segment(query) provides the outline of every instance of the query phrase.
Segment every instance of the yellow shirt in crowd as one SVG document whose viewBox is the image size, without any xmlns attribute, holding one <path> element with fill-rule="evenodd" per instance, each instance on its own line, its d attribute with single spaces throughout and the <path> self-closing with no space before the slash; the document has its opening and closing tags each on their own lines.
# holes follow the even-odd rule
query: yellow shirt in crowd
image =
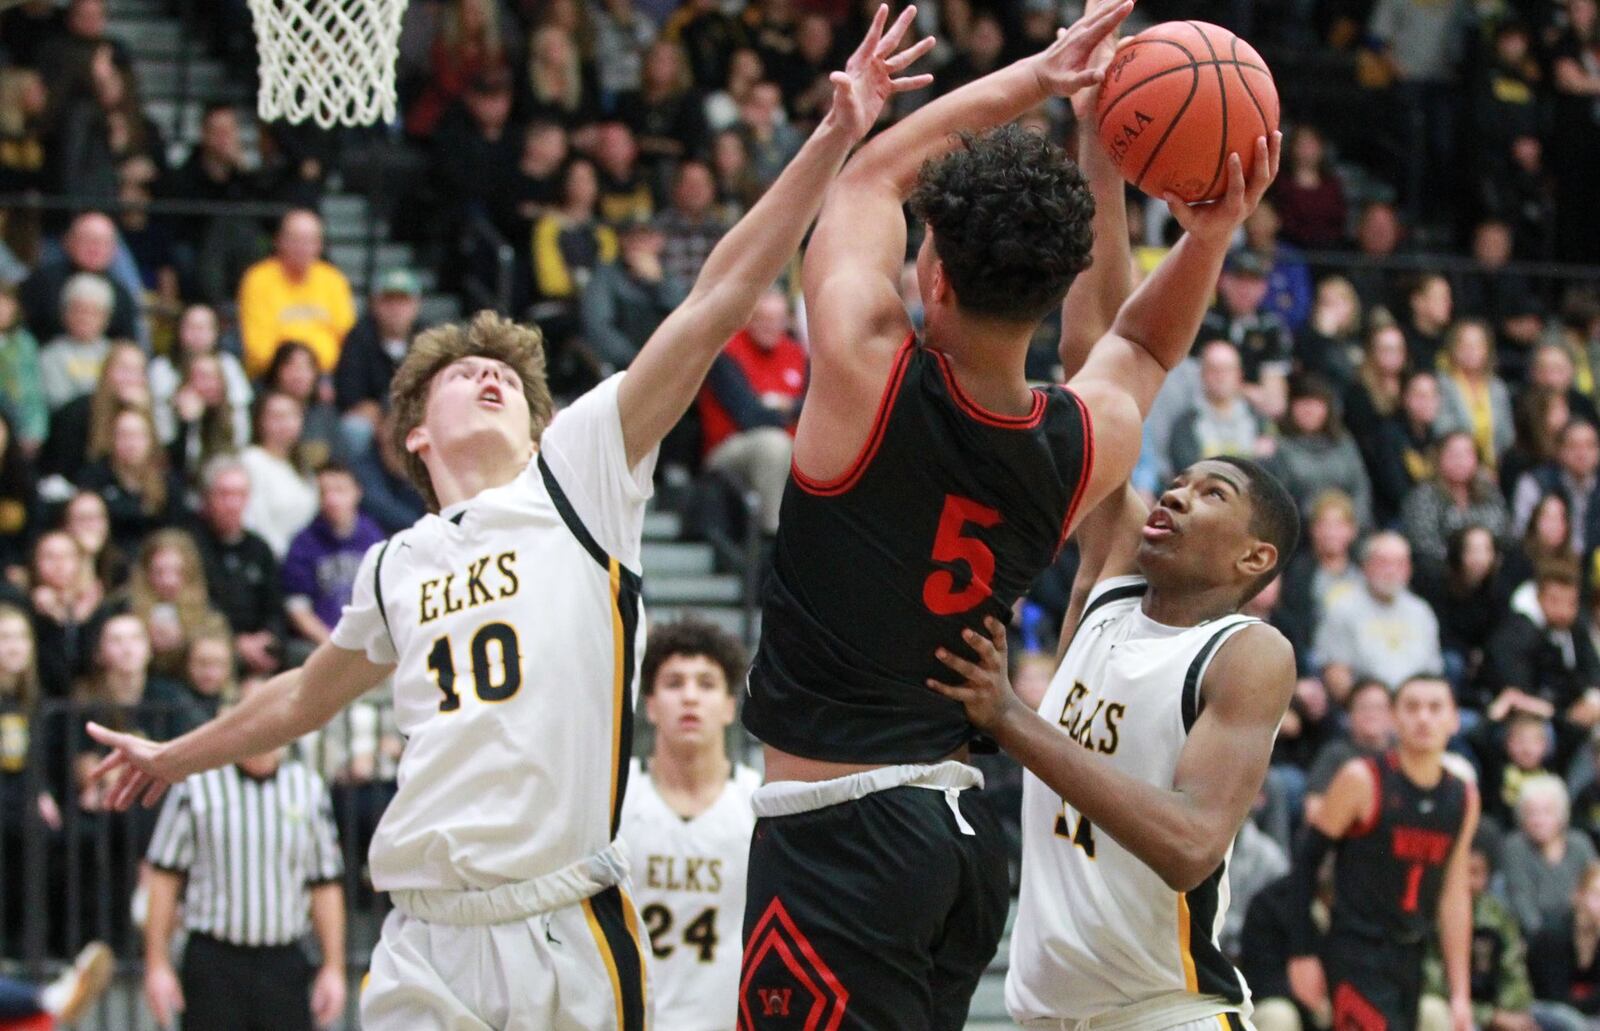
<svg viewBox="0 0 1600 1031">
<path fill-rule="evenodd" d="M 356 321 L 354 301 L 347 279 L 336 267 L 324 261 L 315 262 L 299 282 L 290 279 L 278 257 L 271 257 L 254 264 L 244 275 L 239 290 L 239 320 L 246 371 L 253 380 L 265 372 L 279 344 L 293 339 L 309 345 L 323 372 L 330 372 L 336 363 L 344 338 Z"/>
</svg>

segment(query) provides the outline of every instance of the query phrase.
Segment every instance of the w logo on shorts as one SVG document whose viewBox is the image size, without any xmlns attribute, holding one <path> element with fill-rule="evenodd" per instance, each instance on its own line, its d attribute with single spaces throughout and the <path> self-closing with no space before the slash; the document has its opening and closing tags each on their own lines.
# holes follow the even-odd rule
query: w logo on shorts
<svg viewBox="0 0 1600 1031">
<path fill-rule="evenodd" d="M 845 1016 L 849 994 L 792 919 L 781 900 L 774 898 L 747 939 L 741 976 L 738 1031 L 786 1031 L 791 1028 L 802 1028 L 808 1031 L 836 1031 Z"/>
</svg>

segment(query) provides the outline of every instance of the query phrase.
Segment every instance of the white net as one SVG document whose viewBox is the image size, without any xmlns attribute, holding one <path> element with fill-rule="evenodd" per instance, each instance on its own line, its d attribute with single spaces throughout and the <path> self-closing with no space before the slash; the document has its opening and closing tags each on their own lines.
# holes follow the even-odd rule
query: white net
<svg viewBox="0 0 1600 1031">
<path fill-rule="evenodd" d="M 407 0 L 249 0 L 258 47 L 260 83 L 257 110 L 264 121 L 283 119 L 296 124 L 310 119 L 326 129 L 338 125 L 370 125 L 380 120 L 393 122 L 396 115 L 395 70 L 402 15 Z"/>
</svg>

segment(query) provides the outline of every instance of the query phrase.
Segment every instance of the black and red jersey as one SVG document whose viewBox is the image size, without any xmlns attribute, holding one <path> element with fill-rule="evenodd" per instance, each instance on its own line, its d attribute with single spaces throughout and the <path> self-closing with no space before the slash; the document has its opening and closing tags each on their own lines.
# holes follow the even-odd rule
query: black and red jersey
<svg viewBox="0 0 1600 1031">
<path fill-rule="evenodd" d="M 793 754 L 836 762 L 891 763 L 931 761 L 949 755 L 974 736 L 960 705 L 927 689 L 926 678 L 953 679 L 934 655 L 940 645 L 970 655 L 959 634 L 966 626 L 980 630 L 986 615 L 1008 624 L 1012 605 L 1057 556 L 1092 468 L 1093 440 L 1087 408 L 1065 387 L 1035 388 L 1029 414 L 1003 417 L 986 411 L 962 392 L 946 357 L 911 338 L 898 351 L 868 441 L 849 471 L 823 483 L 794 468 L 783 501 L 772 572 L 765 592 L 762 631 L 743 714 L 745 726 L 762 741 Z"/>
<path fill-rule="evenodd" d="M 1470 786 L 1446 769 L 1437 784 L 1425 789 L 1407 778 L 1394 751 L 1368 760 L 1376 777 L 1377 806 L 1367 820 L 1351 829 L 1339 843 L 1335 861 L 1335 900 L 1332 912 L 1332 929 L 1409 945 L 1425 940 L 1436 924 L 1438 904 L 1447 868 L 1466 816 Z"/>
</svg>

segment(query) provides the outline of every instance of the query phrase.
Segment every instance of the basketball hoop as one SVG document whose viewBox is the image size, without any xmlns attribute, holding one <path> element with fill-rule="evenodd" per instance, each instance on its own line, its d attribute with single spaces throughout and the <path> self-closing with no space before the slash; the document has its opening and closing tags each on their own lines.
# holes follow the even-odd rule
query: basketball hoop
<svg viewBox="0 0 1600 1031">
<path fill-rule="evenodd" d="M 258 115 L 265 121 L 282 119 L 295 124 L 310 120 L 324 128 L 391 122 L 396 118 L 395 70 L 402 15 L 406 0 L 249 0 L 259 55 Z"/>
</svg>

